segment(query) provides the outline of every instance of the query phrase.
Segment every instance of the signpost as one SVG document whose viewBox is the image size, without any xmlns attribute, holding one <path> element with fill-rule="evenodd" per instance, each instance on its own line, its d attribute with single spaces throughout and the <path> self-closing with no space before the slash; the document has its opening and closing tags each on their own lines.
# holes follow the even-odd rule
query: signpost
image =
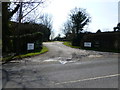
<svg viewBox="0 0 120 90">
<path fill-rule="evenodd" d="M 27 46 L 27 50 L 34 50 L 34 43 L 28 43 Z"/>
<path fill-rule="evenodd" d="M 84 42 L 84 47 L 91 47 L 91 42 Z"/>
</svg>

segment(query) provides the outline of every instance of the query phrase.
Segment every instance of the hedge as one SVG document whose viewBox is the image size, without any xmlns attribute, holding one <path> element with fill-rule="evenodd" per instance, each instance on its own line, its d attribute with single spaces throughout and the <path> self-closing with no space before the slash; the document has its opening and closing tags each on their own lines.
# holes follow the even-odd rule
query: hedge
<svg viewBox="0 0 120 90">
<path fill-rule="evenodd" d="M 17 35 L 11 36 L 9 37 L 11 41 L 12 47 L 12 51 L 16 53 L 17 52 L 22 52 L 20 53 L 27 52 L 27 43 L 34 43 L 35 45 L 35 49 L 43 49 L 41 47 L 43 39 L 43 34 L 40 32 L 36 32 L 34 33 L 22 35 Z"/>
</svg>

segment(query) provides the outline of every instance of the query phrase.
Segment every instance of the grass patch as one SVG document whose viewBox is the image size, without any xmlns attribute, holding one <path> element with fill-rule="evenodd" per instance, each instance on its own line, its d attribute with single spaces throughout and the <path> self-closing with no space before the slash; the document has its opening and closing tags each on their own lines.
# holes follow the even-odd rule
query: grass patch
<svg viewBox="0 0 120 90">
<path fill-rule="evenodd" d="M 80 46 L 72 46 L 71 42 L 65 41 L 64 40 L 63 44 L 69 47 L 74 48 L 80 49 Z"/>
<path fill-rule="evenodd" d="M 19 59 L 29 57 L 38 55 L 42 54 L 46 52 L 48 52 L 48 48 L 45 46 L 43 46 L 42 50 L 38 51 L 40 50 L 38 50 L 34 52 L 20 55 L 12 57 L 13 56 L 10 56 L 2 58 L 3 59 L 1 60 L 6 62 L 12 59 Z"/>
<path fill-rule="evenodd" d="M 34 56 L 41 54 L 42 54 L 48 51 L 48 48 L 44 46 L 43 45 L 43 49 L 42 50 L 38 52 L 29 53 L 22 55 L 16 56 L 13 58 L 20 58 L 18 57 L 22 58 Z"/>
<path fill-rule="evenodd" d="M 34 56 L 41 54 L 42 54 L 48 51 L 48 48 L 45 46 L 44 45 L 41 51 L 40 51 L 29 53 L 22 55 L 16 56 L 13 58 L 23 58 L 27 57 Z"/>
<path fill-rule="evenodd" d="M 120 51 L 119 50 L 115 50 L 105 49 L 91 48 L 82 48 L 79 46 L 72 46 L 71 42 L 66 41 L 64 42 L 63 43 L 63 44 L 69 47 L 74 48 L 86 50 L 91 50 L 95 51 L 108 52 L 120 53 Z"/>
<path fill-rule="evenodd" d="M 12 56 L 6 56 L 8 57 L 1 58 L 0 61 L 8 61 L 12 59 L 14 57 Z"/>
</svg>

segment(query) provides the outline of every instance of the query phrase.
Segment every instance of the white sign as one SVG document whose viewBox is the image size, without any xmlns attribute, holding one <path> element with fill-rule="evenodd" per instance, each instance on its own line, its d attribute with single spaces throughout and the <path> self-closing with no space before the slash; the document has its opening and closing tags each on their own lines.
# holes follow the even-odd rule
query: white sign
<svg viewBox="0 0 120 90">
<path fill-rule="evenodd" d="M 34 43 L 28 43 L 27 46 L 27 50 L 34 50 Z"/>
<path fill-rule="evenodd" d="M 91 47 L 91 42 L 84 42 L 84 47 Z"/>
</svg>

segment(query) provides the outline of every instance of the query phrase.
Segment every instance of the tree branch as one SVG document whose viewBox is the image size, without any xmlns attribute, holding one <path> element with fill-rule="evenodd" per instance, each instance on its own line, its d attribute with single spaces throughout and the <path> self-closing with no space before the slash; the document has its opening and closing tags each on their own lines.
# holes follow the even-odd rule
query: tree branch
<svg viewBox="0 0 120 90">
<path fill-rule="evenodd" d="M 18 3 L 16 7 L 11 13 L 10 11 L 9 18 L 10 19 L 14 14 L 14 12 L 15 14 L 18 10 L 20 6 Z"/>
<path fill-rule="evenodd" d="M 40 2 L 39 4 L 32 9 L 26 14 L 21 18 L 24 18 L 26 16 L 32 11 L 36 8 L 42 3 L 44 2 Z"/>
</svg>

